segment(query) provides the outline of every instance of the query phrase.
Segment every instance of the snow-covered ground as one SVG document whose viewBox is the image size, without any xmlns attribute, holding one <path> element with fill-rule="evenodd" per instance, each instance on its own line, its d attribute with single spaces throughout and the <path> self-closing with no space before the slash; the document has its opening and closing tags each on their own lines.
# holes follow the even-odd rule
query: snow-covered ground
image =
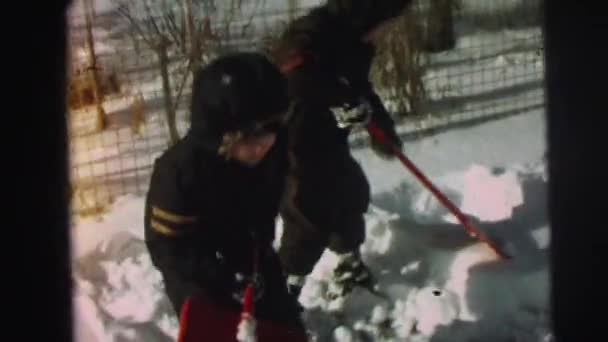
<svg viewBox="0 0 608 342">
<path fill-rule="evenodd" d="M 404 149 L 409 157 L 466 213 L 478 219 L 481 228 L 515 256 L 512 260 L 498 262 L 485 246 L 469 239 L 441 205 L 397 162 L 380 159 L 366 148 L 353 151 L 369 176 L 373 189 L 373 204 L 367 215 L 367 239 L 362 248 L 363 254 L 379 281 L 380 290 L 390 295 L 390 303 L 358 289 L 343 302 L 329 302 L 321 295 L 335 261 L 334 256 L 327 251 L 308 280 L 300 300 L 308 309 L 305 315 L 307 325 L 318 341 L 449 341 L 550 341 L 548 301 L 549 295 L 548 268 L 549 227 L 546 210 L 545 130 L 544 113 L 539 110 L 466 128 L 455 129 L 407 143 Z M 98 218 L 83 219 L 76 223 L 73 232 L 76 323 L 78 341 L 168 341 L 176 335 L 177 322 L 164 295 L 158 274 L 152 267 L 143 242 L 143 200 L 141 196 L 129 195 L 116 200 L 109 212 Z"/>
</svg>

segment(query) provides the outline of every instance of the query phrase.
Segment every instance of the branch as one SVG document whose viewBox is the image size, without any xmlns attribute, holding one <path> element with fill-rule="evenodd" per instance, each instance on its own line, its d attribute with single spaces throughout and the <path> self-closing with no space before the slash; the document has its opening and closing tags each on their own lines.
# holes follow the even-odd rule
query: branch
<svg viewBox="0 0 608 342">
<path fill-rule="evenodd" d="M 147 14 L 151 24 L 151 26 L 156 32 L 158 36 L 164 37 L 163 33 L 162 32 L 157 25 L 154 17 L 153 17 L 151 8 L 149 5 L 149 0 L 144 0 L 143 3 Z"/>
<path fill-rule="evenodd" d="M 191 73 L 190 70 L 192 62 L 192 60 L 188 58 L 188 63 L 186 67 L 186 72 L 185 72 L 180 86 L 177 94 L 174 101 L 174 111 L 176 111 L 178 106 L 179 101 L 181 97 L 184 87 L 188 78 Z"/>
<path fill-rule="evenodd" d="M 252 25 L 252 21 L 256 13 L 260 8 L 260 1 L 256 1 L 255 4 L 254 10 L 253 10 L 251 15 L 245 25 L 242 26 L 241 33 L 243 35 L 245 35 L 245 31 Z"/>
<path fill-rule="evenodd" d="M 162 3 L 165 4 L 165 10 L 163 11 L 164 15 L 162 15 L 166 28 L 170 35 L 174 38 L 176 45 L 181 46 L 185 45 L 185 39 L 182 35 L 180 31 L 184 30 L 180 30 L 176 22 L 176 16 L 174 8 L 169 5 L 166 0 Z M 183 13 L 183 7 L 181 4 L 178 5 Z"/>
<path fill-rule="evenodd" d="M 180 48 L 185 51 L 185 40 L 181 38 L 181 36 L 178 28 L 176 23 L 175 22 L 175 14 L 172 12 L 168 12 L 167 14 L 163 16 L 164 21 L 168 31 L 170 35 L 173 39 L 176 45 Z"/>
<path fill-rule="evenodd" d="M 154 46 L 153 42 L 151 38 L 147 36 L 141 27 L 140 23 L 131 15 L 130 11 L 127 6 L 127 5 L 122 4 L 118 6 L 117 10 L 122 16 L 126 18 L 135 29 L 142 38 L 149 46 L 150 48 L 154 48 Z"/>
<path fill-rule="evenodd" d="M 225 17 L 224 21 L 227 39 L 229 39 L 231 38 L 229 32 L 230 34 L 230 25 L 234 18 L 235 14 L 235 7 L 234 0 L 231 0 L 230 2 L 230 6 L 229 15 Z"/>
</svg>

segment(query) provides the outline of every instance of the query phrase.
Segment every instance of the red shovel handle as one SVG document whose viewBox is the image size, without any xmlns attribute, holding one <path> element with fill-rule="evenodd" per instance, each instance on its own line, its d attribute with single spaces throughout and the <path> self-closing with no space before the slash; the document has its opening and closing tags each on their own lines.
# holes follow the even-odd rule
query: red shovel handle
<svg viewBox="0 0 608 342">
<path fill-rule="evenodd" d="M 401 161 L 403 165 L 411 171 L 452 214 L 453 214 L 464 227 L 465 231 L 472 237 L 477 239 L 485 243 L 499 256 L 503 259 L 507 259 L 510 257 L 502 251 L 478 229 L 474 226 L 460 210 L 435 186 L 432 183 L 395 145 L 390 143 L 385 134 L 372 120 L 367 126 L 367 130 L 372 138 L 386 146 L 389 146 L 396 157 Z"/>
<path fill-rule="evenodd" d="M 245 315 L 251 315 L 253 311 L 254 293 L 253 285 L 249 284 L 246 288 L 244 294 L 243 303 L 242 314 Z"/>
</svg>

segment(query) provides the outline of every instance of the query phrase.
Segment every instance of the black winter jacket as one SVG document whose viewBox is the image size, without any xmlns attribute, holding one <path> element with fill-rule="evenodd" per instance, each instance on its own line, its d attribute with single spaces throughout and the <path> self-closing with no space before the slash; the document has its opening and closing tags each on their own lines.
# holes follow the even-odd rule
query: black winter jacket
<svg viewBox="0 0 608 342">
<path fill-rule="evenodd" d="M 252 272 L 254 245 L 261 249 L 260 270 L 265 283 L 265 292 L 276 300 L 286 294 L 283 276 L 271 245 L 274 238 L 275 221 L 284 186 L 284 176 L 287 165 L 285 135 L 282 131 L 278 136 L 275 144 L 261 164 L 250 168 L 225 159 L 206 148 L 192 136 L 187 136 L 172 147 L 156 160 L 146 201 L 145 216 L 145 233 L 146 241 L 153 263 L 163 274 L 174 305 L 178 311 L 185 296 L 196 293 L 201 294 L 214 301 L 236 306 L 238 302 L 233 299 L 233 295 L 240 290 L 235 278 L 236 274 L 248 275 Z M 178 294 L 171 294 L 172 289 L 177 289 Z"/>
<path fill-rule="evenodd" d="M 394 123 L 375 91 L 369 79 L 369 74 L 375 51 L 374 45 L 362 41 L 362 37 L 353 30 L 350 17 L 334 13 L 326 5 L 318 7 L 291 23 L 282 36 L 274 54 L 277 63 L 282 65 L 292 59 L 294 54 L 304 56 L 304 62 L 287 73 L 289 97 L 295 105 L 292 117 L 290 136 L 292 150 L 301 165 L 313 159 L 315 164 L 348 153 L 347 139 L 351 130 L 339 128 L 330 108 L 345 105 L 358 105 L 363 97 L 372 105 L 372 120 L 389 134 L 394 133 Z"/>
</svg>

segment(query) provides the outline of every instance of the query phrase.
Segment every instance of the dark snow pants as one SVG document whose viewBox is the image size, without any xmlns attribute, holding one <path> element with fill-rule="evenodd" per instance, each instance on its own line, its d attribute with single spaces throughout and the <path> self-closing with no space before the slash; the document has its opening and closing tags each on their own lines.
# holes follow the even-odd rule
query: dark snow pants
<svg viewBox="0 0 608 342">
<path fill-rule="evenodd" d="M 358 249 L 365 239 L 365 225 L 364 214 L 367 210 L 370 200 L 370 187 L 363 170 L 353 157 L 349 155 L 339 160 L 334 159 L 329 163 L 325 164 L 321 161 L 311 168 L 292 171 L 288 178 L 287 188 L 282 207 L 283 232 L 279 254 L 285 273 L 296 275 L 306 275 L 310 273 L 326 248 L 336 253 L 344 253 Z"/>
</svg>

